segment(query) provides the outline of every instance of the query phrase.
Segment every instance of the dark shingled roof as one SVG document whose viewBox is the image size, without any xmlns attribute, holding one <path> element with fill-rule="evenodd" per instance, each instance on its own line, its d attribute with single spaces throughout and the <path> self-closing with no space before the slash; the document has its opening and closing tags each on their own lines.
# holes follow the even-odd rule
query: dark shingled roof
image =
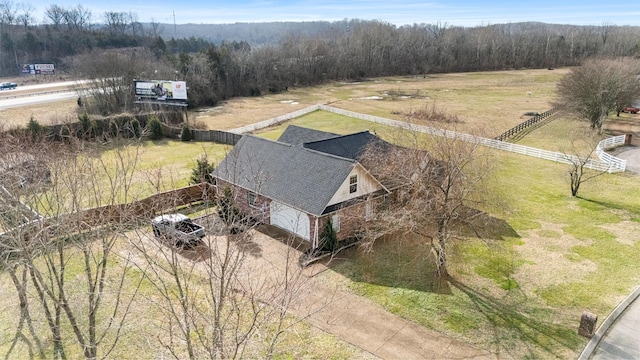
<svg viewBox="0 0 640 360">
<path fill-rule="evenodd" d="M 289 125 L 281 135 L 278 140 L 280 142 L 293 145 L 299 145 L 305 143 L 323 140 L 341 136 L 337 134 L 316 130 L 310 129 L 293 125 Z"/>
<path fill-rule="evenodd" d="M 213 172 L 214 176 L 306 212 L 318 216 L 322 215 L 330 200 L 356 164 L 353 160 L 319 152 L 314 150 L 261 138 L 245 134 Z"/>
<path fill-rule="evenodd" d="M 383 149 L 390 144 L 373 135 L 367 131 L 316 141 L 304 143 L 303 146 L 310 149 L 350 159 L 359 159 L 368 146 L 376 146 Z"/>
</svg>

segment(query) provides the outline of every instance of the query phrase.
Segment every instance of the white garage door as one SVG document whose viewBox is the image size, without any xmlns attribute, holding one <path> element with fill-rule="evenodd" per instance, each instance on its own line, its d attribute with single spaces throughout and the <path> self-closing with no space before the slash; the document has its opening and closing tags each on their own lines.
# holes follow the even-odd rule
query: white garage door
<svg viewBox="0 0 640 360">
<path fill-rule="evenodd" d="M 302 212 L 276 201 L 272 201 L 270 207 L 270 223 L 284 229 L 296 234 L 300 237 L 306 240 L 310 240 L 310 225 L 308 216 Z"/>
</svg>

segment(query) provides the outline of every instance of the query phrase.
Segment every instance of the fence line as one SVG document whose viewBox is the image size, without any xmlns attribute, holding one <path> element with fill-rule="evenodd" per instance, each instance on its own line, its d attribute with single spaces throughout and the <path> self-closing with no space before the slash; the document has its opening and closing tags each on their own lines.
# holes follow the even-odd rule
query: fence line
<svg viewBox="0 0 640 360">
<path fill-rule="evenodd" d="M 41 215 L 19 199 L 10 192 L 2 185 L 0 185 L 0 222 L 9 227 L 13 227 L 21 225 L 23 223 L 27 223 L 33 220 L 42 219 Z M 18 222 L 18 224 L 14 224 L 13 222 Z M 5 218 L 9 215 L 9 219 Z M 4 228 L 5 226 L 0 227 Z"/>
<path fill-rule="evenodd" d="M 498 140 L 503 141 L 525 129 L 536 124 L 545 119 L 559 111 L 555 108 L 547 111 L 543 113 L 535 115 L 535 116 L 523 122 L 503 133 L 494 139 Z"/>
<path fill-rule="evenodd" d="M 496 149 L 539 158 L 556 162 L 571 164 L 581 162 L 579 157 L 562 153 L 545 150 L 472 135 L 446 130 L 403 122 L 354 112 L 325 105 L 319 105 L 319 109 L 330 112 L 362 120 L 388 125 L 438 136 L 461 140 L 482 145 Z M 600 142 L 595 150 L 600 160 L 590 159 L 586 161 L 585 167 L 599 171 L 606 171 L 610 173 L 617 172 L 623 172 L 626 168 L 626 160 L 620 159 L 606 153 L 604 149 L 614 147 L 624 143 L 624 135 L 613 138 L 607 139 Z"/>
<path fill-rule="evenodd" d="M 225 144 L 231 145 L 235 145 L 240 139 L 243 136 L 240 134 L 218 130 L 200 130 L 192 129 L 192 136 L 194 141 L 210 141 Z"/>
<path fill-rule="evenodd" d="M 318 110 L 320 109 L 322 105 L 314 105 L 309 107 L 298 110 L 290 113 L 266 120 L 238 128 L 230 130 L 230 132 L 234 133 L 239 134 L 249 133 L 263 128 L 275 125 Z"/>
<path fill-rule="evenodd" d="M 125 224 L 142 219 L 148 219 L 162 212 L 203 200 L 212 199 L 215 195 L 209 184 L 198 184 L 154 194 L 148 197 L 128 203 L 108 205 L 82 210 L 72 213 L 65 214 L 52 218 L 45 218 L 34 211 L 34 218 L 0 233 L 0 244 L 3 236 L 21 236 L 29 232 L 29 227 L 49 226 L 68 221 L 79 223 L 86 229 L 111 223 Z M 22 204 L 30 210 L 27 205 Z"/>
</svg>

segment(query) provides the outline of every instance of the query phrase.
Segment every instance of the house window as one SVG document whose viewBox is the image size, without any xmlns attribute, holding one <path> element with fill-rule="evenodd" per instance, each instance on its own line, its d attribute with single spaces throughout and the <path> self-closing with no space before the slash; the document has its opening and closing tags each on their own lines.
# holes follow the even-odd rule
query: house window
<svg viewBox="0 0 640 360">
<path fill-rule="evenodd" d="M 336 233 L 340 231 L 340 218 L 339 214 L 335 214 L 331 217 L 332 225 L 333 229 Z"/>
<path fill-rule="evenodd" d="M 349 185 L 350 183 L 349 189 L 349 194 L 357 192 L 357 175 L 354 175 L 349 178 Z"/>
<path fill-rule="evenodd" d="M 368 200 L 365 204 L 365 220 L 370 220 L 373 216 L 373 208 L 372 204 L 370 200 Z"/>
<path fill-rule="evenodd" d="M 248 195 L 248 204 L 253 207 L 257 206 L 256 205 L 256 194 L 252 192 L 249 192 Z"/>
</svg>

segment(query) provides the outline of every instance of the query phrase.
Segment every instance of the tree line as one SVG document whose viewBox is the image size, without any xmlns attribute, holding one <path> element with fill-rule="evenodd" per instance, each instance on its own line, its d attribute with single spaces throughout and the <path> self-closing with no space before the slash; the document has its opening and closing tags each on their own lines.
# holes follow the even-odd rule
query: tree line
<svg viewBox="0 0 640 360">
<path fill-rule="evenodd" d="M 360 79 L 371 77 L 395 75 L 425 76 L 430 73 L 437 73 L 532 68 L 550 68 L 577 65 L 587 58 L 598 56 L 620 57 L 637 55 L 640 51 L 640 27 L 621 26 L 605 23 L 598 26 L 558 25 L 532 22 L 462 27 L 442 23 L 399 26 L 380 21 L 346 20 L 330 23 L 282 23 L 278 33 L 278 23 L 252 24 L 229 24 L 229 28 L 242 29 L 245 35 L 265 29 L 271 34 L 280 33 L 277 43 L 264 40 L 252 43 L 239 37 L 225 41 L 211 34 L 220 43 L 215 44 L 194 35 L 187 37 L 168 37 L 163 34 L 166 25 L 155 22 L 144 24 L 139 21 L 137 14 L 130 12 L 109 12 L 93 14 L 81 5 L 75 7 L 49 6 L 40 25 L 33 17 L 33 7 L 16 6 L 9 0 L 3 0 L 0 4 L 0 75 L 18 75 L 22 63 L 56 63 L 57 69 L 69 71 L 79 76 L 91 75 L 74 68 L 74 57 L 90 54 L 89 59 L 95 58 L 98 51 L 129 48 L 124 54 L 132 54 L 131 49 L 138 49 L 156 76 L 187 81 L 190 88 L 191 106 L 211 105 L 222 99 L 238 96 L 254 96 L 269 92 L 281 92 L 292 86 L 308 86 L 331 80 Z"/>
</svg>

